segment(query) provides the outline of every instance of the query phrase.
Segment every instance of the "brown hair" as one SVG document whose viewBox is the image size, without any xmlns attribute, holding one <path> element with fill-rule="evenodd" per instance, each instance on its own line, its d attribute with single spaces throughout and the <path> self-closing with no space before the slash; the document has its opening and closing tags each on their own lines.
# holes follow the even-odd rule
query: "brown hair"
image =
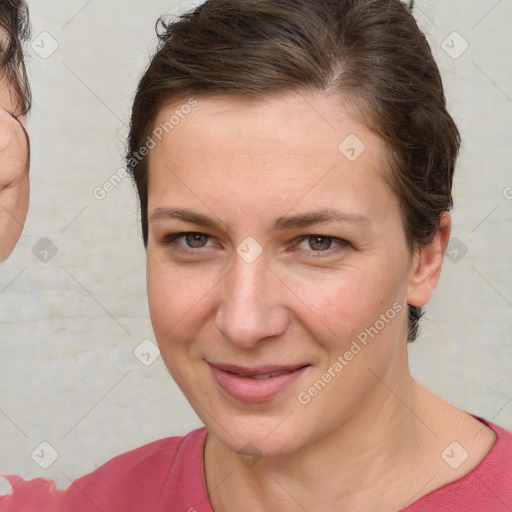
<svg viewBox="0 0 512 512">
<path fill-rule="evenodd" d="M 140 199 L 143 238 L 146 245 L 148 235 L 147 200 L 148 158 L 133 158 L 151 133 L 159 110 L 166 104 L 192 97 L 227 95 L 249 98 L 261 98 L 282 91 L 324 91 L 353 106 L 362 122 L 377 133 L 386 142 L 389 152 L 389 170 L 386 177 L 397 194 L 407 243 L 411 253 L 430 243 L 438 230 L 441 213 L 452 207 L 452 179 L 460 143 L 457 127 L 446 109 L 441 77 L 426 40 L 409 11 L 399 0 L 209 0 L 170 23 L 160 20 L 159 47 L 140 81 L 133 105 L 128 146 L 127 165 L 134 178 Z M 413 341 L 417 335 L 421 308 L 409 305 L 408 341 Z"/>
<path fill-rule="evenodd" d="M 3 85 L 9 86 L 16 102 L 16 112 L 10 112 L 16 116 L 27 114 L 31 105 L 31 94 L 24 61 L 23 44 L 30 36 L 30 30 L 28 9 L 25 0 L 0 0 L 0 75 Z"/>
</svg>

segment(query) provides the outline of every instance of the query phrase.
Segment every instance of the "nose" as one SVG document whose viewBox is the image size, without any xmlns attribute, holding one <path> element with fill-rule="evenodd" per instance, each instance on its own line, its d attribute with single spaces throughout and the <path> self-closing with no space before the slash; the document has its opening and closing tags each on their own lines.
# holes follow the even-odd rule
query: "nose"
<svg viewBox="0 0 512 512">
<path fill-rule="evenodd" d="M 282 289 L 283 285 L 267 266 L 266 261 L 263 255 L 254 262 L 248 263 L 236 254 L 233 266 L 223 280 L 219 303 L 216 314 L 216 327 L 226 340 L 232 344 L 241 347 L 250 348 L 271 337 L 279 336 L 285 332 L 288 322 L 288 315 L 282 298 L 286 296 Z"/>
</svg>

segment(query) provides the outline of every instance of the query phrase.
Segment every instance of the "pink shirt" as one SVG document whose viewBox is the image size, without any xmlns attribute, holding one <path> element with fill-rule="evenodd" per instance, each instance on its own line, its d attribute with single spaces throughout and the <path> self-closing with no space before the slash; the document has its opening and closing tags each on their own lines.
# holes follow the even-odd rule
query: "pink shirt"
<svg viewBox="0 0 512 512">
<path fill-rule="evenodd" d="M 207 496 L 202 467 L 202 454 L 207 428 L 192 431 L 183 437 L 173 437 L 156 441 L 116 457 L 93 472 L 73 482 L 67 490 L 58 491 L 52 482 L 41 478 L 27 481 L 14 476 L 6 476 L 13 487 L 13 492 L 0 500 L 0 512 L 214 512 Z M 462 478 L 430 493 L 406 508 L 403 512 L 512 512 L 512 433 L 482 419 L 496 433 L 497 441 L 488 454 L 475 469 Z"/>
</svg>

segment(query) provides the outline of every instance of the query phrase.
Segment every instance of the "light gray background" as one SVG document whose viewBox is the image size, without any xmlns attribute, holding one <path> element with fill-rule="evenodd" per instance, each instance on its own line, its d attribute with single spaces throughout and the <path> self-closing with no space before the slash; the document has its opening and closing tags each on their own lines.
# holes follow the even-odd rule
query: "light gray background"
<svg viewBox="0 0 512 512">
<path fill-rule="evenodd" d="M 13 256 L 0 269 L 0 473 L 15 473 L 29 479 L 39 476 L 55 479 L 61 488 L 115 455 L 161 437 L 183 434 L 201 424 L 158 359 L 146 367 L 132 353 L 143 340 L 152 338 L 145 293 L 145 257 L 139 232 L 137 203 L 132 185 L 127 178 L 100 201 L 92 193 L 123 165 L 123 143 L 132 97 L 139 77 L 155 45 L 154 24 L 159 14 L 180 12 L 194 5 L 190 2 L 123 0 L 47 0 L 30 2 L 34 47 L 29 49 L 29 70 L 35 100 L 29 122 L 32 145 L 32 195 L 27 227 Z M 456 176 L 453 240 L 439 287 L 423 321 L 420 339 L 410 347 L 412 372 L 419 381 L 459 407 L 512 429 L 512 222 L 512 157 L 511 2 L 464 0 L 450 1 L 417 1 L 416 14 L 431 43 L 444 78 L 449 106 L 463 135 L 464 145 Z M 45 440 L 58 452 L 58 458 L 47 470 L 40 467 L 30 455 Z M 59 251 L 45 263 L 36 257 L 32 248 L 45 236 Z M 40 56 L 58 43 L 52 56 Z"/>
</svg>

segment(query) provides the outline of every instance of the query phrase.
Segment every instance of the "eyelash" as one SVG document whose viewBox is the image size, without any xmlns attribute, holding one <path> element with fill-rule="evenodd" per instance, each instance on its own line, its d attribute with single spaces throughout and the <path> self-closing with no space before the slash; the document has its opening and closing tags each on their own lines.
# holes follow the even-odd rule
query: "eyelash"
<svg viewBox="0 0 512 512">
<path fill-rule="evenodd" d="M 206 247 L 193 248 L 182 245 L 176 242 L 179 238 L 184 238 L 189 235 L 195 235 L 207 237 L 207 241 L 210 241 L 211 237 L 203 233 L 197 232 L 181 232 L 183 233 L 178 233 L 164 236 L 163 238 L 158 241 L 165 246 L 169 246 L 173 248 L 173 250 L 185 252 L 190 252 L 197 253 L 200 249 L 204 249 Z"/>
<path fill-rule="evenodd" d="M 319 234 L 313 234 L 309 235 L 305 235 L 298 238 L 298 241 L 293 250 L 299 250 L 304 251 L 308 253 L 308 257 L 319 257 L 328 256 L 338 252 L 341 250 L 352 246 L 349 242 L 343 239 L 331 236 Z M 330 240 L 331 244 L 339 244 L 335 247 L 330 247 L 325 250 L 312 250 L 297 249 L 296 245 L 299 245 L 303 242 L 315 237 L 318 238 L 322 238 Z"/>
<path fill-rule="evenodd" d="M 308 254 L 308 257 L 322 257 L 330 255 L 343 249 L 352 246 L 349 242 L 343 239 L 331 236 L 319 234 L 312 234 L 308 235 L 304 235 L 295 239 L 295 244 L 291 251 L 303 251 Z M 212 238 L 211 236 L 204 233 L 196 232 L 183 232 L 181 233 L 167 235 L 159 240 L 160 244 L 170 247 L 175 251 L 187 254 L 197 254 L 200 250 L 209 248 L 209 246 L 194 248 L 182 245 L 176 241 L 183 239 L 189 235 L 194 235 L 206 237 L 208 243 Z M 303 242 L 315 237 L 327 239 L 331 241 L 331 244 L 338 244 L 338 247 L 330 247 L 327 249 L 322 251 L 318 250 L 311 250 L 299 249 L 296 247 Z"/>
</svg>

